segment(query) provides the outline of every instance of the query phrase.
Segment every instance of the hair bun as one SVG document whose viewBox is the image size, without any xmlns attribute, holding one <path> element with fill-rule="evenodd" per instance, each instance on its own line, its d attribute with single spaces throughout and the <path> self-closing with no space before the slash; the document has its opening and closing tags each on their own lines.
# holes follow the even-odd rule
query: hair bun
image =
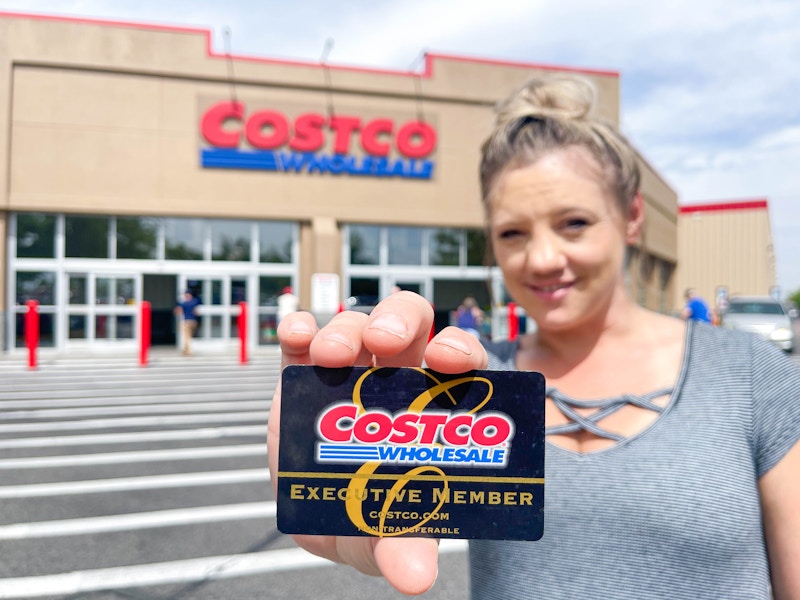
<svg viewBox="0 0 800 600">
<path fill-rule="evenodd" d="M 535 118 L 551 118 L 559 120 L 581 120 L 590 115 L 595 104 L 595 89 L 588 80 L 574 76 L 557 75 L 552 77 L 532 79 L 496 107 L 496 126 L 504 126 L 515 120 L 528 117 Z"/>
</svg>

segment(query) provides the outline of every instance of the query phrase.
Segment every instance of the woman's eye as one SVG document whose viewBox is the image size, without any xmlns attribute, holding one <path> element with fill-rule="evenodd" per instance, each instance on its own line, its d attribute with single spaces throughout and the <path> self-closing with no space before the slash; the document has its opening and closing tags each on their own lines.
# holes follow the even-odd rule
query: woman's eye
<svg viewBox="0 0 800 600">
<path fill-rule="evenodd" d="M 565 221 L 564 226 L 567 230 L 574 231 L 578 231 L 586 228 L 589 224 L 587 220 L 579 218 L 572 218 Z"/>
<path fill-rule="evenodd" d="M 522 235 L 522 232 L 519 230 L 510 229 L 512 230 L 506 230 L 499 232 L 499 238 L 501 239 L 508 240 L 513 239 L 517 237 Z"/>
</svg>

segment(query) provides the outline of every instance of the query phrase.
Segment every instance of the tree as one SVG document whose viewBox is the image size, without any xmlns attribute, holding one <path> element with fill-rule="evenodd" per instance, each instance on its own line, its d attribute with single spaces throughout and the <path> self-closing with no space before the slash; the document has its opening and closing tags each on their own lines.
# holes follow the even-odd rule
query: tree
<svg viewBox="0 0 800 600">
<path fill-rule="evenodd" d="M 800 289 L 798 289 L 793 292 L 789 294 L 789 301 L 794 304 L 794 308 L 800 309 Z"/>
</svg>

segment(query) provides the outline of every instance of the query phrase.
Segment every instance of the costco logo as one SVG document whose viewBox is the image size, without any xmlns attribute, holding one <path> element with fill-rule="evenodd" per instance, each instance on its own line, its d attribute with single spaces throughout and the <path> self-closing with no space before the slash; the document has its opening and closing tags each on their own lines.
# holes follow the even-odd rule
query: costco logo
<svg viewBox="0 0 800 600">
<path fill-rule="evenodd" d="M 480 414 L 427 411 L 422 413 L 400 412 L 393 415 L 382 410 L 360 411 L 354 404 L 337 404 L 329 407 L 318 417 L 316 427 L 317 432 L 316 458 L 318 463 L 337 463 L 378 461 L 390 464 L 419 464 L 503 467 L 507 465 L 510 443 L 515 431 L 514 422 L 506 415 L 495 412 L 485 412 Z"/>
<path fill-rule="evenodd" d="M 292 119 L 277 110 L 257 110 L 249 114 L 243 102 L 224 101 L 213 105 L 202 115 L 200 126 L 202 135 L 208 146 L 201 150 L 201 165 L 205 168 L 239 169 L 379 177 L 394 177 L 414 179 L 432 179 L 435 163 L 430 159 L 437 145 L 437 131 L 428 123 L 417 121 L 398 123 L 388 118 L 364 120 L 356 116 L 338 115 L 327 116 L 316 113 L 303 113 Z"/>
</svg>

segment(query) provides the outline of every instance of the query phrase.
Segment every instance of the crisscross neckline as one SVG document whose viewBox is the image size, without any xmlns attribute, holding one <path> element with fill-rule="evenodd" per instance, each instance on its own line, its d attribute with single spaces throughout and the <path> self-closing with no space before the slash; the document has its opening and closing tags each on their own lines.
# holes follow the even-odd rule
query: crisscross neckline
<svg viewBox="0 0 800 600">
<path fill-rule="evenodd" d="M 627 406 L 631 405 L 661 413 L 665 410 L 667 405 L 662 406 L 652 401 L 657 398 L 671 395 L 674 388 L 662 388 L 643 395 L 627 394 L 609 398 L 584 400 L 572 398 L 553 387 L 547 387 L 546 396 L 551 399 L 564 416 L 572 420 L 568 423 L 547 427 L 545 431 L 546 435 L 568 434 L 583 431 L 591 433 L 599 437 L 621 443 L 629 437 L 609 431 L 598 425 L 599 421 Z M 594 408 L 599 410 L 585 416 L 579 413 L 577 409 Z"/>
</svg>

